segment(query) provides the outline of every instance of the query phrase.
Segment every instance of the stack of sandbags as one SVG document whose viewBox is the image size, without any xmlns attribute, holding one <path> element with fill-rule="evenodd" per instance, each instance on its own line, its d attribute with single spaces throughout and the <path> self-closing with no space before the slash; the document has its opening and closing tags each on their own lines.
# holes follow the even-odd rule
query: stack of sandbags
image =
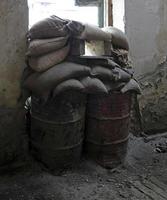
<svg viewBox="0 0 167 200">
<path fill-rule="evenodd" d="M 119 79 L 122 80 L 120 81 L 127 83 L 119 90 L 123 93 L 127 92 L 128 91 L 136 92 L 138 94 L 142 93 L 140 87 L 138 83 L 133 77 L 133 73 L 134 73 L 130 60 L 128 56 L 129 46 L 128 40 L 125 34 L 120 30 L 114 27 L 110 26 L 103 28 L 101 29 L 105 32 L 111 34 L 112 39 L 111 44 L 112 42 L 111 54 L 112 60 L 117 64 L 116 68 L 117 66 L 119 69 L 120 77 L 123 77 Z M 128 76 L 128 75 L 130 75 L 129 79 Z"/>
<path fill-rule="evenodd" d="M 103 84 L 103 86 L 105 86 L 107 93 L 114 91 L 119 91 L 123 93 L 127 92 L 128 91 L 134 91 L 138 93 L 140 93 L 140 88 L 136 80 L 133 79 L 133 71 L 131 67 L 124 62 L 122 66 L 118 64 L 115 62 L 113 57 L 97 56 L 81 56 L 75 57 L 77 56 L 73 57 L 71 57 L 67 59 L 71 62 L 75 62 L 75 63 L 89 66 L 91 69 L 90 73 L 91 78 L 96 78 L 100 80 Z"/>
<path fill-rule="evenodd" d="M 34 94 L 44 98 L 53 97 L 67 90 L 76 90 L 90 94 L 106 94 L 114 90 L 118 90 L 123 92 L 127 91 L 131 82 L 132 74 L 128 68 L 124 58 L 120 62 L 118 58 L 118 51 L 122 56 L 122 50 L 127 53 L 129 48 L 127 40 L 123 33 L 112 27 L 101 29 L 95 26 L 81 23 L 76 21 L 64 20 L 56 16 L 51 16 L 51 17 L 43 20 L 35 24 L 28 32 L 28 49 L 26 54 L 28 66 L 24 73 L 24 87 Z M 111 52 L 112 56 L 108 57 L 104 56 L 99 57 L 85 56 L 74 56 L 70 55 L 70 47 L 72 44 L 73 39 L 85 41 L 94 40 L 107 42 L 112 44 Z M 133 86 L 135 81 L 133 79 Z M 133 89 L 137 86 L 130 88 Z"/>
<path fill-rule="evenodd" d="M 66 26 L 68 22 L 55 16 L 50 16 L 52 17 L 43 20 L 39 22 L 32 26 L 27 35 L 28 35 L 28 49 L 26 54 L 28 63 L 31 68 L 36 71 L 41 72 L 42 72 L 59 63 L 63 61 L 67 56 L 69 52 L 70 48 L 69 41 L 68 43 L 69 37 L 69 31 Z"/>
<path fill-rule="evenodd" d="M 24 73 L 24 86 L 32 93 L 42 97 L 48 98 L 48 96 L 53 96 L 57 95 L 63 91 L 72 89 L 77 90 L 88 93 L 108 93 L 107 89 L 102 81 L 95 75 L 91 71 L 91 67 L 84 64 L 79 64 L 65 61 L 67 56 L 70 54 L 71 46 L 74 43 L 71 41 L 77 40 L 82 42 L 86 40 L 90 40 L 93 38 L 100 41 L 104 41 L 111 42 L 111 34 L 105 32 L 98 27 L 93 25 L 85 24 L 75 21 L 68 20 L 64 20 L 56 16 L 50 16 L 52 17 L 43 20 L 39 22 L 32 26 L 27 35 L 28 41 L 28 49 L 26 55 L 28 66 Z"/>
</svg>

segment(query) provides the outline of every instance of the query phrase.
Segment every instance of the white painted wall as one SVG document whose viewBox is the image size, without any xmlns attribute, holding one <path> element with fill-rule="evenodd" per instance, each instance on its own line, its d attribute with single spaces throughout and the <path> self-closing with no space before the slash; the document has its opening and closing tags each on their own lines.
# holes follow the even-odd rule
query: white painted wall
<svg viewBox="0 0 167 200">
<path fill-rule="evenodd" d="M 153 71 L 157 66 L 164 58 L 167 54 L 167 0 L 125 0 L 125 27 L 127 35 L 129 39 L 130 45 L 130 54 L 134 64 L 136 76 L 140 76 L 146 73 Z"/>
<path fill-rule="evenodd" d="M 113 0 L 113 26 L 117 28 L 118 28 L 124 32 L 125 30 L 124 16 L 125 14 L 125 0 Z"/>
</svg>

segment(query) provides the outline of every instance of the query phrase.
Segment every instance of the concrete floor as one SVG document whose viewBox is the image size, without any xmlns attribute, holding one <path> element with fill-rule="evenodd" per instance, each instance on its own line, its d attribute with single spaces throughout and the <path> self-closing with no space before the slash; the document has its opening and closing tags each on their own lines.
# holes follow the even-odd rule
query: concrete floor
<svg viewBox="0 0 167 200">
<path fill-rule="evenodd" d="M 79 200 L 83 199 L 88 200 L 121 200 L 125 199 L 132 200 L 167 200 L 167 152 L 166 154 L 167 146 L 167 133 L 162 136 L 144 138 L 137 138 L 131 137 L 128 149 L 128 153 L 125 164 L 116 169 L 108 170 L 104 169 L 90 161 L 83 160 L 77 168 L 66 172 L 58 176 L 49 173 L 41 169 L 38 163 L 34 162 L 22 169 L 8 173 L 8 175 L 1 175 L 0 180 L 0 200 Z M 163 147 L 163 151 L 156 147 L 158 145 Z"/>
</svg>

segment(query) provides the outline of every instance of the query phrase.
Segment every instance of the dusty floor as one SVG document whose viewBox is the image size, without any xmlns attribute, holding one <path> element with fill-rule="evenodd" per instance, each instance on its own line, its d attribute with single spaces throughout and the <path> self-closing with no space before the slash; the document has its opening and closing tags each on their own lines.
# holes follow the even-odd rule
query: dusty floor
<svg viewBox="0 0 167 200">
<path fill-rule="evenodd" d="M 150 200 L 163 200 L 167 199 L 167 155 L 166 151 L 167 145 L 167 133 L 160 137 L 150 137 L 146 139 L 140 138 L 131 138 L 130 140 L 128 154 L 125 164 L 117 169 L 109 170 L 104 169 L 89 161 L 83 160 L 77 168 L 69 171 L 58 176 L 52 175 L 40 169 L 40 167 L 35 163 L 18 172 L 13 172 L 8 175 L 1 175 L 0 182 L 0 200 L 79 200 L 83 199 L 88 200 L 123 200 L 121 199 L 136 200 L 138 199 L 143 200 L 147 199 Z M 160 147 L 156 148 L 158 144 Z"/>
</svg>

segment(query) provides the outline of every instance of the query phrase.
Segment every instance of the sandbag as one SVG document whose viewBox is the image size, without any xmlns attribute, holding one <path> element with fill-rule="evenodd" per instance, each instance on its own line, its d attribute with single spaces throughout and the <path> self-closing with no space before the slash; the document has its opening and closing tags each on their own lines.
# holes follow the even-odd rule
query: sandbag
<svg viewBox="0 0 167 200">
<path fill-rule="evenodd" d="M 107 33 L 110 33 L 112 37 L 112 43 L 114 47 L 115 45 L 115 47 L 127 50 L 129 50 L 129 47 L 128 40 L 125 34 L 120 30 L 114 27 L 110 26 L 102 28 L 103 31 Z"/>
<path fill-rule="evenodd" d="M 70 79 L 70 80 L 65 81 L 61 83 L 54 89 L 53 93 L 53 97 L 54 97 L 59 94 L 68 90 L 76 90 L 82 92 L 84 89 L 84 87 L 82 83 L 78 80 L 74 79 Z"/>
<path fill-rule="evenodd" d="M 94 77 L 98 78 L 102 80 L 104 80 L 117 81 L 119 78 L 119 73 L 117 71 L 113 71 L 107 68 L 100 66 L 96 66 L 92 68 L 91 71 L 91 76 Z"/>
<path fill-rule="evenodd" d="M 21 81 L 24 82 L 28 77 L 34 73 L 34 70 L 27 66 L 28 67 L 25 67 L 22 73 Z"/>
<path fill-rule="evenodd" d="M 48 39 L 38 39 L 31 41 L 28 47 L 28 50 L 26 54 L 28 56 L 38 56 L 46 54 L 52 52 L 61 48 L 64 47 L 67 42 L 68 38 L 68 36 L 64 37 L 60 37 Z"/>
<path fill-rule="evenodd" d="M 83 32 L 82 32 L 80 36 L 77 36 L 81 39 L 83 39 L 88 41 L 93 40 L 108 41 L 108 42 L 111 41 L 111 37 L 112 38 L 110 33 L 106 32 L 103 31 L 103 30 L 96 26 L 88 24 L 83 25 L 85 26 L 85 28 Z"/>
<path fill-rule="evenodd" d="M 85 88 L 84 91 L 89 94 L 104 94 L 108 93 L 108 92 L 104 84 L 100 80 L 96 78 L 92 78 L 88 76 L 89 77 L 85 77 L 81 79 L 80 80 L 82 84 L 83 84 Z"/>
<path fill-rule="evenodd" d="M 76 37 L 81 34 L 84 30 L 85 28 L 83 24 L 77 21 L 71 20 L 73 21 L 69 21 L 67 25 L 67 27 L 69 30 L 72 37 Z"/>
<path fill-rule="evenodd" d="M 42 72 L 45 71 L 55 65 L 63 61 L 67 56 L 69 52 L 70 46 L 68 45 L 64 47 L 63 48 L 53 52 L 47 54 L 42 56 L 36 57 L 30 57 L 29 60 L 29 64 L 31 68 L 38 72 Z"/>
<path fill-rule="evenodd" d="M 26 79 L 24 83 L 24 87 L 27 88 L 33 92 L 34 94 L 41 95 L 55 88 L 60 83 L 69 79 L 77 78 L 90 75 L 90 69 L 89 67 L 73 63 L 67 62 L 63 62 L 53 67 L 42 73 L 37 72 L 33 74 Z"/>
<path fill-rule="evenodd" d="M 131 79 L 132 75 L 128 73 L 128 72 L 123 69 L 119 68 L 116 67 L 116 68 L 112 70 L 114 74 L 119 74 L 118 79 L 116 80 L 120 81 L 127 82 Z"/>
<path fill-rule="evenodd" d="M 104 66 L 110 69 L 112 69 L 116 67 L 120 67 L 117 63 L 112 60 L 111 57 L 99 56 L 92 56 L 82 55 L 80 56 L 70 56 L 66 59 L 68 59 L 68 61 L 73 62 L 80 64 L 84 64 L 92 66 L 98 65 L 99 66 Z"/>
<path fill-rule="evenodd" d="M 123 93 L 130 92 L 128 91 L 134 92 L 138 94 L 141 94 L 141 89 L 139 85 L 136 80 L 132 79 L 121 89 L 122 94 Z"/>
<path fill-rule="evenodd" d="M 127 83 L 123 82 L 117 82 L 107 81 L 102 82 L 104 83 L 105 87 L 106 87 L 108 92 L 116 91 L 120 91 L 125 85 Z"/>
<path fill-rule="evenodd" d="M 28 32 L 27 36 L 30 40 L 37 39 L 43 39 L 47 38 L 62 37 L 67 36 L 69 32 L 67 26 L 66 28 L 66 23 L 67 25 L 68 21 L 62 19 L 56 16 L 52 16 L 50 17 L 45 19 L 38 22 L 32 26 Z"/>
</svg>

